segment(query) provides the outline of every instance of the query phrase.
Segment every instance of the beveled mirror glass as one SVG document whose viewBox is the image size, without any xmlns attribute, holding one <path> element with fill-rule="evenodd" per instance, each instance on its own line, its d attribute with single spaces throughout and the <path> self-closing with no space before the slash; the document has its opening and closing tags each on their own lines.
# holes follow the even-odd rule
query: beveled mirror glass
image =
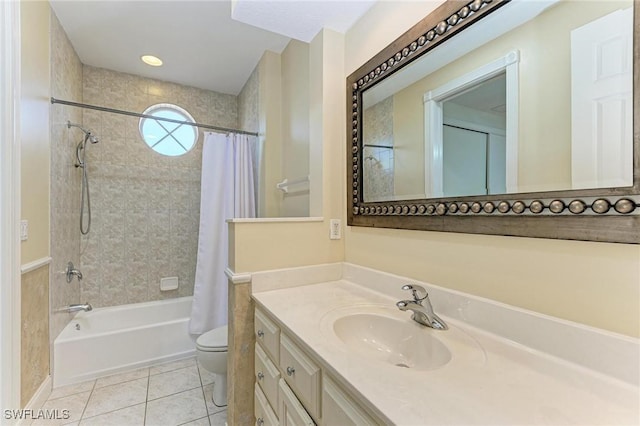
<svg viewBox="0 0 640 426">
<path fill-rule="evenodd" d="M 634 66 L 637 34 L 633 29 L 635 0 L 448 1 L 347 78 L 349 134 L 348 176 L 351 225 L 623 242 L 640 243 L 638 188 L 637 111 L 633 89 L 639 71 Z"/>
</svg>

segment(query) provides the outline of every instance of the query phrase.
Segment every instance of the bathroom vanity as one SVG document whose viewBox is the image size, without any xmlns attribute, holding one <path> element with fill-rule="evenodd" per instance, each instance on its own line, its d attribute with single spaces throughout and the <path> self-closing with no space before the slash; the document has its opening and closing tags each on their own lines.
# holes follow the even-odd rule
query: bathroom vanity
<svg viewBox="0 0 640 426">
<path fill-rule="evenodd" d="M 339 386 L 327 368 L 322 368 L 322 361 L 318 359 L 315 352 L 302 349 L 303 342 L 296 343 L 297 337 L 286 329 L 284 325 L 258 308 L 255 312 L 255 327 L 257 342 L 255 349 L 255 371 L 256 381 L 254 397 L 256 425 L 292 425 L 337 424 L 343 425 L 354 424 L 379 424 L 384 422 L 366 412 L 350 394 Z"/>
<path fill-rule="evenodd" d="M 421 283 L 429 291 L 435 311 L 448 324 L 449 330 L 435 330 L 416 323 L 409 312 L 401 312 L 394 304 L 407 296 L 400 288 L 406 279 L 349 264 L 336 265 L 254 274 L 255 329 L 255 415 L 257 424 L 305 424 L 336 425 L 359 424 L 455 425 L 464 424 L 638 424 L 640 420 L 640 402 L 638 387 L 638 340 L 547 317 L 487 300 Z M 338 271 L 333 279 L 309 284 L 318 267 Z M 296 278 L 305 285 L 295 286 Z"/>
</svg>

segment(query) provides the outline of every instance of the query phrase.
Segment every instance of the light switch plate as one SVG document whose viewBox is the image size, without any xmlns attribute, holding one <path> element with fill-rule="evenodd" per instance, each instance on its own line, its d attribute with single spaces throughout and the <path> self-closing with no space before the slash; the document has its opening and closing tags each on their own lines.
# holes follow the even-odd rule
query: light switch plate
<svg viewBox="0 0 640 426">
<path fill-rule="evenodd" d="M 341 239 L 341 220 L 339 219 L 331 219 L 330 222 L 330 239 L 334 240 L 338 240 Z"/>
<path fill-rule="evenodd" d="M 21 220 L 20 223 L 20 237 L 21 241 L 26 241 L 28 238 L 28 221 L 26 220 Z"/>
</svg>

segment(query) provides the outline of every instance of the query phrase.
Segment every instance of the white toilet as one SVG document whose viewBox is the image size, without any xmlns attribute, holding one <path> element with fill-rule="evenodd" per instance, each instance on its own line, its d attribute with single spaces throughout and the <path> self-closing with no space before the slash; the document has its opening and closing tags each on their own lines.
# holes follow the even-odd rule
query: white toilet
<svg viewBox="0 0 640 426">
<path fill-rule="evenodd" d="M 213 387 L 213 401 L 216 406 L 222 407 L 227 405 L 227 397 L 226 393 L 227 383 L 227 360 L 228 340 L 227 338 L 228 328 L 226 325 L 206 332 L 199 336 L 196 341 L 197 358 L 201 366 L 210 372 L 215 374 L 215 381 Z"/>
</svg>

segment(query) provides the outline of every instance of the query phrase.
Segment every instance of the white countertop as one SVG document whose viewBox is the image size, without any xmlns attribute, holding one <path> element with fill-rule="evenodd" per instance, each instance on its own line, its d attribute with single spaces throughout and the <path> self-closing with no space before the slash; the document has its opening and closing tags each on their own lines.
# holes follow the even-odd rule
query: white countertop
<svg viewBox="0 0 640 426">
<path fill-rule="evenodd" d="M 398 367 L 351 353 L 331 330 L 331 318 L 337 310 L 365 306 L 389 307 L 393 313 L 397 299 L 345 280 L 259 292 L 252 294 L 258 306 L 274 317 L 288 334 L 293 334 L 297 341 L 320 360 L 322 366 L 349 390 L 357 392 L 369 409 L 399 425 L 621 425 L 640 425 L 640 395 L 638 387 L 532 349 L 478 329 L 439 313 L 436 301 L 432 299 L 436 312 L 451 328 L 447 331 L 437 331 L 424 327 L 424 333 L 432 333 L 452 350 L 452 360 L 440 369 L 425 371 Z M 398 311 L 396 316 L 412 323 L 411 313 Z"/>
</svg>

